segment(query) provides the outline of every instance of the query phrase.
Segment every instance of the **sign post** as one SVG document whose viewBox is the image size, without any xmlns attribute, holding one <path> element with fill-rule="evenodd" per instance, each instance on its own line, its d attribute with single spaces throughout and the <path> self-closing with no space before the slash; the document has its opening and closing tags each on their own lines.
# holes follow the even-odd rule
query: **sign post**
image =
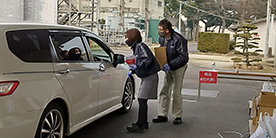
<svg viewBox="0 0 276 138">
<path fill-rule="evenodd" d="M 217 84 L 217 77 L 218 71 L 214 70 L 205 70 L 203 71 L 199 71 L 199 81 L 198 85 L 199 83 L 198 88 L 198 102 L 200 98 L 201 83 L 212 84 Z"/>
</svg>

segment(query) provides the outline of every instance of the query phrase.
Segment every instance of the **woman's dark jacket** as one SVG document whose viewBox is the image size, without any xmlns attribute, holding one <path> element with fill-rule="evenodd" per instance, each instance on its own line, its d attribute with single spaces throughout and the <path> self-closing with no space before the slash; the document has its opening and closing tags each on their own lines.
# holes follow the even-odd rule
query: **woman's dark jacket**
<svg viewBox="0 0 276 138">
<path fill-rule="evenodd" d="M 161 37 L 159 37 L 159 42 L 161 46 L 166 46 L 167 62 L 170 67 L 171 70 L 175 70 L 185 65 L 186 65 L 189 60 L 189 58 L 187 46 L 187 41 L 182 35 L 178 33 L 173 31 L 171 34 L 170 38 L 167 43 L 167 45 L 165 45 L 165 38 Z"/>
<path fill-rule="evenodd" d="M 149 48 L 145 43 L 141 42 L 134 42 L 131 46 L 132 51 L 133 49 L 133 54 L 135 55 L 136 59 L 136 63 L 137 69 L 135 69 L 135 71 L 136 75 L 140 78 L 146 77 L 158 72 L 160 69 L 160 67 L 157 61 Z"/>
</svg>

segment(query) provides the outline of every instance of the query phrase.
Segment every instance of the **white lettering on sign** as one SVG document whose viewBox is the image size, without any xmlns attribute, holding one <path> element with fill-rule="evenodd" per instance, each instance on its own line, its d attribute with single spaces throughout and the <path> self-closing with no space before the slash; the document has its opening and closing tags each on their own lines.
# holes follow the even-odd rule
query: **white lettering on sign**
<svg viewBox="0 0 276 138">
<path fill-rule="evenodd" d="M 216 84 L 217 82 L 217 71 L 199 71 L 199 83 L 211 83 Z"/>
<path fill-rule="evenodd" d="M 212 76 L 212 73 L 205 72 L 204 75 L 205 76 Z"/>
</svg>

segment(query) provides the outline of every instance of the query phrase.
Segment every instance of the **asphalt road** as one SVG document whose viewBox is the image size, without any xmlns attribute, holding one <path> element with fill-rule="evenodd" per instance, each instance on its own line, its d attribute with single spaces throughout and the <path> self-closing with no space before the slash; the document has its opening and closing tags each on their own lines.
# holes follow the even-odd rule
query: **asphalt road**
<svg viewBox="0 0 276 138">
<path fill-rule="evenodd" d="M 169 115 L 169 121 L 165 123 L 152 123 L 151 121 L 157 114 L 157 110 L 158 104 L 157 100 L 150 100 L 148 103 L 149 108 L 148 119 L 150 123 L 150 127 L 148 131 L 144 133 L 127 133 L 126 126 L 136 121 L 137 118 L 138 106 L 136 99 L 130 112 L 126 114 L 121 114 L 117 112 L 114 112 L 98 120 L 83 128 L 67 138 L 136 138 L 140 137 L 147 138 L 219 138 L 221 137 L 217 134 L 221 132 L 231 131 L 231 134 L 225 134 L 222 138 L 240 138 L 240 136 L 233 133 L 239 133 L 243 134 L 249 131 L 248 128 L 249 111 L 248 106 L 248 100 L 251 100 L 255 96 L 257 96 L 263 82 L 253 81 L 237 80 L 219 79 L 217 84 L 212 85 L 208 84 L 202 85 L 201 90 L 208 90 L 214 93 L 219 92 L 214 96 L 202 96 L 200 100 L 196 101 L 197 96 L 191 94 L 183 95 L 184 100 L 183 103 L 183 123 L 179 125 L 172 125 L 172 114 Z M 198 71 L 205 69 L 205 68 L 189 63 L 188 68 L 185 75 L 183 88 L 194 90 L 198 90 Z M 124 48 L 115 50 L 116 53 L 131 54 L 129 49 Z M 163 73 L 161 70 L 159 73 L 160 82 L 159 80 L 159 87 L 161 87 L 163 80 Z M 197 50 L 193 46 L 189 46 L 191 50 Z M 139 84 L 139 79 L 137 79 L 137 84 Z M 248 135 L 244 136 L 248 138 Z"/>
</svg>

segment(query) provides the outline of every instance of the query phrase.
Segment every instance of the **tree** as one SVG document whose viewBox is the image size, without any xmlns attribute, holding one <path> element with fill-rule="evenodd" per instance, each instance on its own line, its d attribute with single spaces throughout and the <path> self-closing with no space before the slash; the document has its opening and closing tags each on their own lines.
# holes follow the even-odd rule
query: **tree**
<svg viewBox="0 0 276 138">
<path fill-rule="evenodd" d="M 195 9 L 191 8 L 187 6 L 182 6 L 182 12 L 181 14 L 186 16 L 188 20 L 188 24 L 187 26 L 193 30 L 192 37 L 194 41 L 197 34 L 197 28 L 198 22 L 200 18 L 199 14 L 198 16 L 199 11 Z M 178 18 L 179 16 L 179 10 L 180 2 L 177 0 L 165 0 L 165 4 L 164 15 L 165 17 Z M 196 3 L 191 1 L 192 0 L 185 0 L 185 2 L 186 2 L 196 7 L 197 7 Z"/>
<path fill-rule="evenodd" d="M 232 8 L 234 12 L 235 10 L 235 16 L 241 20 L 253 20 L 258 19 L 265 18 L 267 13 L 267 0 L 238 0 L 232 4 Z M 276 4 L 275 0 L 272 0 L 272 13 L 276 14 L 276 12 L 275 8 Z"/>
<path fill-rule="evenodd" d="M 246 20 L 253 20 L 263 18 L 267 17 L 266 16 L 266 11 L 267 0 L 192 0 L 194 1 L 188 0 L 182 0 L 180 1 L 185 1 L 189 4 L 196 5 L 197 8 L 204 10 L 210 13 L 229 18 L 231 19 L 235 19 L 243 21 Z M 164 17 L 178 17 L 179 9 L 179 1 L 177 0 L 165 0 L 165 6 Z M 276 1 L 272 0 L 272 14 L 276 14 Z M 202 16 L 207 16 L 211 14 L 202 14 Z M 182 11 L 184 11 L 186 7 L 185 8 L 183 7 Z M 186 16 L 190 13 L 186 13 L 188 14 L 183 14 Z M 227 23 L 227 18 L 226 21 Z"/>
<path fill-rule="evenodd" d="M 219 32 L 224 32 L 224 29 L 229 27 L 232 23 L 236 23 L 237 21 L 252 20 L 258 19 L 266 17 L 266 8 L 267 0 L 179 0 L 185 2 L 189 5 L 182 6 L 182 14 L 187 17 L 188 27 L 193 30 L 192 36 L 195 41 L 195 38 L 198 26 L 198 21 L 200 20 L 206 23 L 206 27 L 219 27 Z M 164 18 L 165 17 L 179 18 L 179 6 L 180 4 L 178 0 L 165 0 Z M 276 14 L 276 1 L 272 0 L 272 13 Z M 207 28 L 204 29 L 207 30 Z"/>
<path fill-rule="evenodd" d="M 238 20 L 234 18 L 233 13 L 234 13 L 232 9 L 231 5 L 233 2 L 233 0 L 208 0 L 210 1 L 205 0 L 204 2 L 198 4 L 200 8 L 206 11 L 206 12 L 201 18 L 202 21 L 205 21 L 206 25 L 206 27 L 211 27 L 215 26 L 216 28 L 218 25 L 219 29 L 218 33 L 224 33 L 225 28 L 228 28 L 233 22 L 237 22 Z"/>
<path fill-rule="evenodd" d="M 193 41 L 196 41 L 197 32 L 198 28 L 198 23 L 200 19 L 201 15 L 200 15 L 201 13 L 195 8 L 192 7 L 198 7 L 196 3 L 190 0 L 189 0 L 185 2 L 188 4 L 183 6 L 182 14 L 186 16 L 188 20 L 187 22 L 188 22 L 187 26 L 192 29 L 192 35 Z M 190 5 L 191 6 L 187 6 L 189 5 Z"/>
<path fill-rule="evenodd" d="M 238 27 L 237 32 L 237 33 L 233 35 L 233 36 L 242 41 L 237 42 L 233 47 L 238 47 L 243 50 L 241 51 L 243 52 L 235 52 L 242 55 L 245 56 L 245 60 L 243 60 L 240 58 L 233 58 L 231 59 L 235 62 L 245 62 L 247 67 L 248 66 L 251 65 L 252 62 L 257 61 L 257 62 L 262 60 L 260 59 L 250 59 L 248 55 L 257 54 L 257 52 L 261 52 L 263 50 L 257 49 L 259 48 L 258 43 L 254 40 L 259 40 L 260 38 L 253 37 L 253 35 L 257 35 L 259 33 L 255 32 L 250 32 L 252 31 L 258 28 L 258 27 L 253 24 L 249 23 L 252 21 L 245 21 L 245 23 L 243 23 Z M 251 49 L 255 50 L 252 52 L 248 51 Z"/>
<path fill-rule="evenodd" d="M 164 17 L 170 17 L 174 18 L 179 17 L 179 4 L 180 4 L 178 0 L 165 0 L 164 15 Z"/>
</svg>

